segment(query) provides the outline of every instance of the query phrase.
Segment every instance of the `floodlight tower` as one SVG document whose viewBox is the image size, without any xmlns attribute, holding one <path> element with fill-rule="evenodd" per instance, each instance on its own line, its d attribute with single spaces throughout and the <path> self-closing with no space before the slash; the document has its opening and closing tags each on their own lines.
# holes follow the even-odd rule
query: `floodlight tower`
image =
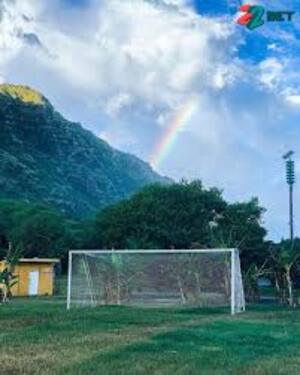
<svg viewBox="0 0 300 375">
<path fill-rule="evenodd" d="M 293 212 L 293 186 L 295 182 L 295 167 L 294 160 L 292 160 L 292 157 L 294 153 L 294 151 L 290 151 L 283 155 L 283 159 L 285 160 L 286 164 L 286 180 L 289 187 L 289 216 L 290 236 L 290 240 L 293 241 L 294 237 L 294 233 Z"/>
</svg>

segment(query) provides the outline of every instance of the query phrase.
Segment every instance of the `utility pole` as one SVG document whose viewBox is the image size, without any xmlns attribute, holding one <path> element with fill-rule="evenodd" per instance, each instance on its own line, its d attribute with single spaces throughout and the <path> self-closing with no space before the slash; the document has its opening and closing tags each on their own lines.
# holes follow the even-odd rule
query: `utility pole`
<svg viewBox="0 0 300 375">
<path fill-rule="evenodd" d="M 286 162 L 286 180 L 289 187 L 289 218 L 290 234 L 290 238 L 291 242 L 293 241 L 294 237 L 294 224 L 293 219 L 294 221 L 293 208 L 293 186 L 295 182 L 295 167 L 294 160 L 292 160 L 292 156 L 294 153 L 294 151 L 290 151 L 284 155 L 283 154 L 283 158 Z"/>
</svg>

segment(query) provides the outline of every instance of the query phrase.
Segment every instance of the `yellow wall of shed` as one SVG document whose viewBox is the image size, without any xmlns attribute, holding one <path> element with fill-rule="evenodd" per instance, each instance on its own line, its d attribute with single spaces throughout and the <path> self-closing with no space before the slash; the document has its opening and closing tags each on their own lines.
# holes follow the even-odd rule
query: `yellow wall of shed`
<svg viewBox="0 0 300 375">
<path fill-rule="evenodd" d="M 39 271 L 39 276 L 38 295 L 53 295 L 54 285 L 54 267 L 53 263 L 19 263 L 15 268 L 13 274 L 18 276 L 18 283 L 12 287 L 12 296 L 29 296 L 29 276 L 30 272 L 35 271 Z M 4 262 L 0 262 L 0 272 L 5 266 Z"/>
</svg>

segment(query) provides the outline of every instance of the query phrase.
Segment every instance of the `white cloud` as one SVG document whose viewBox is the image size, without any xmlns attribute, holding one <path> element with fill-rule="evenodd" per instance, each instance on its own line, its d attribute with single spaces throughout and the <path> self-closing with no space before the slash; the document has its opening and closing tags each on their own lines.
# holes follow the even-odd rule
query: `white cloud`
<svg viewBox="0 0 300 375">
<path fill-rule="evenodd" d="M 0 3 L 0 20 L 1 18 L 0 27 L 0 64 L 6 63 L 18 53 L 24 44 L 24 34 L 34 35 L 37 26 L 34 20 L 36 16 L 41 10 L 41 3 L 37 0 L 2 0 Z"/>
<path fill-rule="evenodd" d="M 279 53 L 283 52 L 283 49 L 279 44 L 275 43 L 270 43 L 269 45 L 268 43 L 267 49 L 270 51 L 279 52 Z"/>
<path fill-rule="evenodd" d="M 300 95 L 287 95 L 286 98 L 287 102 L 292 105 L 298 107 L 300 107 Z"/>
<path fill-rule="evenodd" d="M 156 105 L 176 106 L 186 94 L 193 90 L 196 81 L 198 87 L 210 87 L 215 85 L 215 72 L 225 69 L 227 52 L 224 45 L 224 41 L 229 40 L 232 34 L 232 30 L 225 22 L 205 19 L 193 13 L 182 13 L 171 7 L 162 7 L 156 4 L 143 1 L 126 1 L 110 0 L 100 11 L 100 27 L 97 35 L 98 47 L 101 51 L 103 58 L 99 63 L 99 72 L 107 71 L 110 78 L 110 91 L 125 91 L 134 97 Z M 200 57 L 205 55 L 205 59 Z"/>
<path fill-rule="evenodd" d="M 300 61 L 297 57 L 283 57 L 279 58 L 269 57 L 262 61 L 259 65 L 259 78 L 264 87 L 268 89 L 272 93 L 281 97 L 289 104 L 293 106 L 299 107 L 300 78 L 300 76 L 298 72 L 298 68 Z"/>
<path fill-rule="evenodd" d="M 132 104 L 132 98 L 130 94 L 126 93 L 121 93 L 109 99 L 107 103 L 105 105 L 105 112 L 109 115 L 113 117 L 118 115 L 120 111 L 129 106 Z"/>
<path fill-rule="evenodd" d="M 20 37 L 20 33 L 36 33 L 49 53 L 36 55 L 38 61 L 72 86 L 99 98 L 100 103 L 106 102 L 105 108 L 113 115 L 130 102 L 143 102 L 150 108 L 160 107 L 173 108 L 194 90 L 221 89 L 232 82 L 238 72 L 234 62 L 230 62 L 230 44 L 233 37 L 233 26 L 220 19 L 207 19 L 198 15 L 188 7 L 186 1 L 137 1 L 105 0 L 99 8 L 98 30 L 89 30 L 90 34 L 85 36 L 67 33 L 60 28 L 44 22 L 45 14 L 35 9 L 37 2 L 24 1 L 17 0 L 12 7 L 6 7 L 3 27 L 5 31 L 2 41 L 2 49 L 7 45 L 11 53 L 17 54 L 24 42 Z"/>
<path fill-rule="evenodd" d="M 276 88 L 277 88 L 278 84 L 282 79 L 282 75 L 284 67 L 282 62 L 275 58 L 267 58 L 261 62 L 259 66 L 261 75 L 260 74 L 260 79 L 263 84 L 268 88 L 272 90 Z"/>
</svg>

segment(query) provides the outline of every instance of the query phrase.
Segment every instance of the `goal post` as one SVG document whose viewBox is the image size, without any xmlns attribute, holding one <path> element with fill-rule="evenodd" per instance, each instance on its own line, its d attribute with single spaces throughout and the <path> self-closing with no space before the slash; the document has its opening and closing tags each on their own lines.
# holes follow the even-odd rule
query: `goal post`
<svg viewBox="0 0 300 375">
<path fill-rule="evenodd" d="M 86 307 L 109 305 L 124 305 L 146 307 L 205 307 L 228 306 L 232 315 L 245 310 L 245 301 L 239 254 L 237 249 L 192 249 L 174 250 L 69 250 L 68 275 L 67 308 Z"/>
</svg>

